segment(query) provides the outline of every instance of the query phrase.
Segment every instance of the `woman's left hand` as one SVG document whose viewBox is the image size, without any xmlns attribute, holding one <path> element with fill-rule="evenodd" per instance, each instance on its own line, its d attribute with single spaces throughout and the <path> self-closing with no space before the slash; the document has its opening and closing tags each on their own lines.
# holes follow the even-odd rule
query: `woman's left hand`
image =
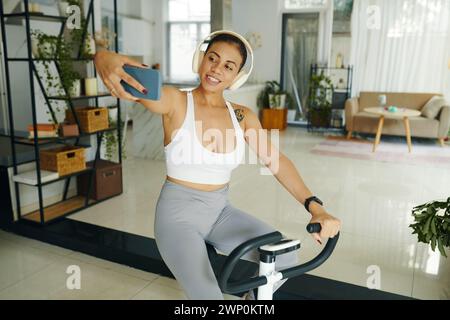
<svg viewBox="0 0 450 320">
<path fill-rule="evenodd" d="M 321 244 L 322 244 L 322 238 L 332 238 L 337 235 L 341 228 L 341 224 L 340 220 L 327 213 L 325 210 L 321 210 L 321 211 L 317 213 L 313 213 L 312 219 L 311 219 L 310 223 L 321 223 L 321 232 L 312 234 L 313 238 Z"/>
</svg>

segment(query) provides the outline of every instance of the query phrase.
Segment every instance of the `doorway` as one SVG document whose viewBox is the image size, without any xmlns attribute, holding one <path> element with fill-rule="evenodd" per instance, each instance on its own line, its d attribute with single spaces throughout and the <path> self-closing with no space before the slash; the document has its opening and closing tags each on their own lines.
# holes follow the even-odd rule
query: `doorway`
<svg viewBox="0 0 450 320">
<path fill-rule="evenodd" d="M 306 124 L 307 112 L 307 102 L 311 69 L 311 64 L 317 63 L 320 52 L 320 34 L 321 28 L 320 26 L 321 16 L 320 12 L 307 12 L 303 13 L 284 13 L 282 19 L 282 51 L 281 74 L 281 87 L 293 96 L 296 114 L 294 120 L 288 123 L 301 124 Z"/>
</svg>

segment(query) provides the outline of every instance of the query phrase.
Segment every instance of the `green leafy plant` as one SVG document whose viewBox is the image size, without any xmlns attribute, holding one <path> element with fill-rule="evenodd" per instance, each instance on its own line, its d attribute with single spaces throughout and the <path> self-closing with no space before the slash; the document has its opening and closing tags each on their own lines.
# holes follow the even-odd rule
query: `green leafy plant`
<svg viewBox="0 0 450 320">
<path fill-rule="evenodd" d="M 113 155 L 117 152 L 118 142 L 118 138 L 117 131 L 115 130 L 113 131 L 108 131 L 104 133 L 102 141 L 105 145 L 105 155 L 106 159 L 111 160 L 113 159 Z M 109 115 L 109 121 L 110 127 L 116 127 L 117 121 L 113 120 Z M 122 148 L 122 158 L 126 160 L 126 157 L 125 144 Z M 122 121 L 121 119 L 120 132 L 122 132 L 125 123 L 123 119 Z"/>
<path fill-rule="evenodd" d="M 276 81 L 267 81 L 265 87 L 258 95 L 257 102 L 258 108 L 262 109 L 265 108 L 270 108 L 270 104 L 274 105 L 278 104 L 277 101 L 270 101 L 269 95 L 279 95 L 285 94 L 286 96 L 285 104 L 288 109 L 294 109 L 294 101 L 291 94 L 283 89 L 282 91 L 280 84 Z M 278 98 L 275 96 L 271 98 L 275 100 Z"/>
<path fill-rule="evenodd" d="M 447 257 L 445 247 L 450 247 L 450 197 L 445 201 L 435 201 L 414 207 L 412 213 L 416 222 L 409 226 L 414 230 L 412 234 L 417 234 L 419 242 L 430 244 L 433 252 L 437 246 L 442 256 Z"/>
<path fill-rule="evenodd" d="M 310 93 L 308 99 L 308 109 L 310 120 L 313 124 L 322 126 L 326 126 L 329 124 L 331 117 L 331 103 L 330 98 L 334 89 L 333 83 L 330 78 L 325 75 L 323 71 L 319 75 L 312 74 L 309 84 L 310 88 Z"/>
<path fill-rule="evenodd" d="M 69 91 L 73 88 L 76 79 L 81 79 L 80 74 L 73 69 L 71 58 L 72 47 L 71 44 L 63 39 L 53 35 L 48 35 L 39 30 L 32 30 L 31 34 L 34 39 L 36 39 L 37 51 L 37 58 L 42 59 L 38 62 L 42 67 L 44 75 L 43 81 L 46 85 L 47 90 L 51 89 L 55 90 L 54 94 L 59 95 L 65 95 L 65 89 Z M 55 59 L 58 61 L 60 69 L 60 74 L 59 76 L 55 74 L 55 69 L 51 67 L 52 63 L 53 63 L 51 59 Z M 62 111 L 58 102 L 54 111 L 58 113 Z M 57 119 L 52 117 L 48 121 L 57 124 Z M 46 110 L 47 115 L 51 113 Z"/>
<path fill-rule="evenodd" d="M 38 58 L 41 58 L 40 63 L 43 67 L 45 77 L 44 80 L 47 88 L 53 88 L 56 95 L 62 96 L 71 95 L 77 81 L 81 80 L 81 74 L 74 69 L 74 56 L 81 50 L 80 58 L 85 59 L 91 59 L 92 55 L 89 53 L 91 50 L 89 41 L 86 41 L 89 36 L 88 32 L 84 35 L 86 36 L 83 40 L 83 34 L 86 29 L 86 20 L 82 14 L 80 18 L 81 23 L 80 28 L 67 29 L 66 35 L 62 37 L 48 35 L 38 30 L 32 30 L 32 37 L 37 40 L 37 46 Z M 52 60 L 54 58 L 59 67 L 59 76 L 55 75 L 55 69 L 51 68 Z M 81 7 L 81 0 L 68 0 L 69 5 L 76 5 Z M 67 102 L 64 110 L 61 110 L 58 102 L 54 109 L 58 114 L 68 108 Z M 48 122 L 57 123 L 57 119 L 51 117 Z M 51 114 L 48 110 L 46 113 Z"/>
<path fill-rule="evenodd" d="M 69 36 L 71 44 L 72 42 L 73 49 L 77 47 L 80 51 L 80 57 L 83 59 L 91 59 L 93 55 L 89 53 L 92 48 L 90 47 L 90 43 L 88 39 L 93 36 L 86 32 L 87 22 L 84 16 L 85 15 L 81 15 L 80 20 L 80 28 L 74 28 L 70 29 Z M 82 0 L 67 0 L 69 6 L 75 5 L 80 7 L 82 12 Z"/>
</svg>

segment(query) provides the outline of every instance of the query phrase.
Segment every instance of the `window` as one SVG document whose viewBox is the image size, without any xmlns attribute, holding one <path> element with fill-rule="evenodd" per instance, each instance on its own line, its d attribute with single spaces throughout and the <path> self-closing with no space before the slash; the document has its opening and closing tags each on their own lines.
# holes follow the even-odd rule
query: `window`
<svg viewBox="0 0 450 320">
<path fill-rule="evenodd" d="M 197 45 L 201 41 L 210 33 L 210 0 L 198 0 L 194 1 L 184 0 L 168 0 L 168 28 L 167 73 L 169 82 L 191 82 L 196 80 L 196 76 L 192 71 L 192 58 Z"/>
<path fill-rule="evenodd" d="M 350 35 L 351 27 L 351 16 L 353 8 L 353 0 L 334 0 L 334 4 L 333 27 L 333 34 L 343 35 L 344 34 Z"/>
</svg>

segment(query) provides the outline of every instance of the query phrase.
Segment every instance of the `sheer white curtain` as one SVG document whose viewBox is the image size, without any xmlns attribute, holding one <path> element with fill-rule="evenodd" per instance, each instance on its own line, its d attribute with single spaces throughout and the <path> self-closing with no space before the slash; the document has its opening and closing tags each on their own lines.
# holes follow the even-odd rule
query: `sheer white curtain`
<svg viewBox="0 0 450 320">
<path fill-rule="evenodd" d="M 351 63 L 355 68 L 353 83 L 353 96 L 358 95 L 360 91 L 417 92 L 428 92 L 445 93 L 449 70 L 447 66 L 450 50 L 450 0 L 355 0 L 352 18 L 352 46 Z"/>
</svg>

